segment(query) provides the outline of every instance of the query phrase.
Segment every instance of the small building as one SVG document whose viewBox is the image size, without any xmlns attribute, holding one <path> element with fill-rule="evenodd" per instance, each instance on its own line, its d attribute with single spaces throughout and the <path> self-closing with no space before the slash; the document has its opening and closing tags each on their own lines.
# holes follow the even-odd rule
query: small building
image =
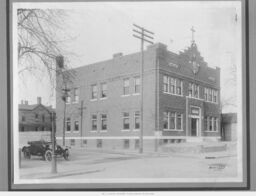
<svg viewBox="0 0 256 196">
<path fill-rule="evenodd" d="M 208 66 L 201 55 L 195 42 L 193 40 L 191 45 L 183 51 L 177 54 L 168 50 L 166 45 L 159 43 L 148 46 L 144 53 L 143 101 L 143 143 L 144 149 L 154 150 L 156 145 L 160 145 L 164 143 L 191 141 L 215 140 L 220 140 L 220 68 Z M 71 83 L 66 82 L 65 85 L 69 89 L 65 105 L 62 99 L 63 97 L 63 92 L 56 92 L 57 134 L 57 139 L 62 140 L 64 131 L 66 143 L 72 145 L 78 145 L 82 144 L 89 147 L 101 148 L 124 149 L 135 149 L 139 147 L 140 143 L 141 84 L 140 72 L 141 66 L 141 52 L 137 52 L 129 55 L 124 55 L 121 53 L 115 54 L 112 59 L 72 69 L 75 74 Z M 63 79 L 59 76 L 57 79 L 57 86 L 61 89 L 64 83 Z M 65 129 L 63 125 L 64 113 L 65 115 Z M 83 100 L 83 108 L 80 107 Z"/>
<path fill-rule="evenodd" d="M 51 113 L 55 113 L 55 110 L 50 106 L 46 106 L 42 104 L 42 100 L 40 96 L 37 99 L 37 104 L 29 104 L 28 101 L 22 101 L 19 105 L 19 132 L 25 132 L 38 131 L 36 132 L 43 131 L 50 131 L 52 130 Z"/>
<path fill-rule="evenodd" d="M 222 140 L 225 141 L 236 141 L 237 139 L 237 113 L 224 113 L 220 115 L 223 117 L 222 118 L 221 122 L 222 130 Z"/>
</svg>

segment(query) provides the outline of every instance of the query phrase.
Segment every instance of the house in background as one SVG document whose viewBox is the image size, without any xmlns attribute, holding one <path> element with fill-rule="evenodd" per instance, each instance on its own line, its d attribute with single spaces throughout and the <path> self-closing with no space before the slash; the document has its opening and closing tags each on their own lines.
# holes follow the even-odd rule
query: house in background
<svg viewBox="0 0 256 196">
<path fill-rule="evenodd" d="M 25 132 L 38 131 L 36 132 L 43 131 L 51 131 L 52 129 L 51 114 L 56 112 L 55 111 L 51 106 L 46 106 L 42 104 L 42 100 L 41 97 L 37 97 L 37 104 L 33 104 L 33 105 L 28 104 L 28 101 L 22 101 L 19 105 L 19 132 Z"/>
<path fill-rule="evenodd" d="M 159 43 L 149 46 L 144 52 L 143 109 L 143 146 L 149 150 L 154 150 L 157 141 L 160 145 L 166 143 L 186 141 L 220 140 L 220 69 L 208 66 L 201 55 L 196 44 L 193 40 L 190 46 L 183 51 L 177 54 L 168 50 L 166 45 Z M 65 105 L 62 100 L 63 93 L 56 92 L 57 133 L 57 139 L 62 140 L 64 128 L 66 143 L 72 145 L 80 145 L 81 141 L 86 147 L 101 148 L 124 149 L 135 149 L 139 147 L 140 143 L 140 116 L 141 82 L 140 78 L 141 56 L 141 52 L 125 55 L 121 53 L 114 54 L 112 59 L 81 67 L 74 69 L 76 76 L 68 88 L 70 89 Z M 57 77 L 57 85 L 63 89 L 63 82 L 61 77 Z M 85 108 L 81 117 L 81 101 L 83 101 Z M 63 126 L 63 122 L 65 110 L 66 110 L 65 119 L 65 129 Z"/>
<path fill-rule="evenodd" d="M 225 141 L 236 141 L 237 139 L 237 113 L 224 113 L 220 116 L 222 116 L 222 122 L 221 120 L 222 126 L 222 140 Z"/>
</svg>

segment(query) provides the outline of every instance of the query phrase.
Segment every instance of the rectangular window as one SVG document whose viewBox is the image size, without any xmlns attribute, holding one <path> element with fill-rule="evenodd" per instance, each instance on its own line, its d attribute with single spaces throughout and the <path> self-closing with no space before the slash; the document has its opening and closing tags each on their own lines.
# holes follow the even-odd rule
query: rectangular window
<svg viewBox="0 0 256 196">
<path fill-rule="evenodd" d="M 169 129 L 175 129 L 175 115 L 176 117 L 175 112 L 171 112 L 170 115 L 170 125 Z"/>
<path fill-rule="evenodd" d="M 83 140 L 83 144 L 87 145 L 85 144 L 87 144 L 87 140 Z"/>
<path fill-rule="evenodd" d="M 25 119 L 25 116 L 22 116 L 22 120 L 24 123 Z"/>
<path fill-rule="evenodd" d="M 195 84 L 194 85 L 194 96 L 192 97 L 199 98 L 199 85 Z"/>
<path fill-rule="evenodd" d="M 214 118 L 214 131 L 217 131 L 217 118 Z"/>
<path fill-rule="evenodd" d="M 209 130 L 208 129 L 208 121 L 207 117 L 205 117 L 204 122 L 205 122 L 204 127 L 205 131 Z"/>
<path fill-rule="evenodd" d="M 129 120 L 130 122 L 129 117 L 129 113 L 127 112 L 123 112 L 123 129 L 126 130 L 130 129 L 130 123 Z"/>
<path fill-rule="evenodd" d="M 217 91 L 213 90 L 213 102 L 216 103 L 217 103 Z"/>
<path fill-rule="evenodd" d="M 207 102 L 208 92 L 208 88 L 204 88 L 204 98 Z"/>
<path fill-rule="evenodd" d="M 98 148 L 102 148 L 102 139 L 97 139 L 97 145 L 96 143 L 97 147 Z"/>
<path fill-rule="evenodd" d="M 98 115 L 94 114 L 91 116 L 92 126 L 92 130 L 97 130 L 97 116 Z"/>
<path fill-rule="evenodd" d="M 45 115 L 43 113 L 42 118 L 42 122 L 45 122 Z"/>
<path fill-rule="evenodd" d="M 163 127 L 164 129 L 181 130 L 183 129 L 183 114 L 176 112 L 164 112 L 163 120 L 164 124 L 163 122 Z"/>
<path fill-rule="evenodd" d="M 66 103 L 69 104 L 71 103 L 70 90 L 66 91 Z"/>
<path fill-rule="evenodd" d="M 193 84 L 191 83 L 189 83 L 189 88 L 188 89 L 189 93 L 189 97 L 193 97 Z"/>
<path fill-rule="evenodd" d="M 71 119 L 68 117 L 66 120 L 66 131 L 71 131 Z"/>
<path fill-rule="evenodd" d="M 74 121 L 74 131 L 79 131 L 79 122 L 78 121 Z"/>
<path fill-rule="evenodd" d="M 138 111 L 135 112 L 134 121 L 135 125 L 135 129 L 140 129 L 140 112 Z"/>
<path fill-rule="evenodd" d="M 39 115 L 37 113 L 36 112 L 35 117 L 37 120 Z"/>
<path fill-rule="evenodd" d="M 45 131 L 45 127 L 43 125 L 42 130 L 43 131 Z"/>
<path fill-rule="evenodd" d="M 74 102 L 77 103 L 79 102 L 79 97 L 78 92 L 79 94 L 78 89 L 79 88 L 74 88 Z"/>
<path fill-rule="evenodd" d="M 209 89 L 208 94 L 209 92 L 208 97 L 208 101 L 212 101 L 212 89 Z"/>
<path fill-rule="evenodd" d="M 171 78 L 170 85 L 170 93 L 175 94 L 175 82 L 176 82 L 174 78 Z"/>
<path fill-rule="evenodd" d="M 165 129 L 169 129 L 169 113 L 168 112 L 164 112 L 163 123 L 163 128 Z"/>
<path fill-rule="evenodd" d="M 135 77 L 134 80 L 134 93 L 136 94 L 140 93 L 140 78 L 139 77 Z"/>
<path fill-rule="evenodd" d="M 92 95 L 91 93 L 91 99 L 94 99 L 92 100 L 97 99 L 97 97 L 98 89 L 96 84 L 95 84 L 91 86 L 91 91 Z"/>
<path fill-rule="evenodd" d="M 182 85 L 183 85 L 181 80 L 177 79 L 176 82 L 176 94 L 178 95 L 182 95 L 183 94 L 182 91 Z"/>
<path fill-rule="evenodd" d="M 212 119 L 214 118 L 210 117 L 209 118 L 209 131 L 213 131 L 213 120 Z"/>
<path fill-rule="evenodd" d="M 135 149 L 138 149 L 140 145 L 140 143 L 139 139 L 136 139 L 135 142 L 135 147 L 134 145 Z"/>
<path fill-rule="evenodd" d="M 70 139 L 70 145 L 74 146 L 75 144 L 75 139 Z"/>
<path fill-rule="evenodd" d="M 129 149 L 130 144 L 129 146 L 129 140 L 125 139 L 124 142 L 124 149 Z"/>
<path fill-rule="evenodd" d="M 129 87 L 130 86 L 129 82 L 130 84 L 129 79 L 124 79 L 123 82 L 123 95 L 128 95 L 129 93 Z"/>
<path fill-rule="evenodd" d="M 23 125 L 21 128 L 21 132 L 24 132 L 25 131 L 25 127 Z"/>
<path fill-rule="evenodd" d="M 102 83 L 101 86 L 101 98 L 106 98 L 107 96 L 107 84 L 106 83 Z"/>
<path fill-rule="evenodd" d="M 189 97 L 198 98 L 199 98 L 200 93 L 199 89 L 199 85 L 193 83 L 189 83 L 189 90 L 188 88 L 189 93 Z"/>
<path fill-rule="evenodd" d="M 163 91 L 165 92 L 169 92 L 169 89 L 168 91 L 169 87 L 169 77 L 165 76 L 163 76 Z"/>
<path fill-rule="evenodd" d="M 177 130 L 181 130 L 182 128 L 182 114 L 177 114 Z"/>
<path fill-rule="evenodd" d="M 101 130 L 107 130 L 107 114 L 102 114 L 101 117 Z"/>
</svg>

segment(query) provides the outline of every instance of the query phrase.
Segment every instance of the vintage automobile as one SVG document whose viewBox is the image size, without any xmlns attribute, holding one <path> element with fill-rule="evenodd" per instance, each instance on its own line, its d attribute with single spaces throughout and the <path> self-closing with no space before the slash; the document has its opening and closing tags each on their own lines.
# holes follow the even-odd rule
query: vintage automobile
<svg viewBox="0 0 256 196">
<path fill-rule="evenodd" d="M 43 159 L 47 161 L 51 161 L 53 152 L 52 151 L 52 144 L 53 143 L 42 140 L 38 140 L 40 141 L 29 141 L 28 144 L 30 146 L 24 146 L 21 151 L 22 151 L 23 154 L 25 159 L 30 159 L 31 157 L 31 155 L 36 156 L 42 156 Z M 69 151 L 69 147 L 61 147 L 60 145 L 56 144 L 56 146 L 55 153 L 57 157 L 64 157 L 65 161 L 69 159 L 70 152 Z"/>
</svg>

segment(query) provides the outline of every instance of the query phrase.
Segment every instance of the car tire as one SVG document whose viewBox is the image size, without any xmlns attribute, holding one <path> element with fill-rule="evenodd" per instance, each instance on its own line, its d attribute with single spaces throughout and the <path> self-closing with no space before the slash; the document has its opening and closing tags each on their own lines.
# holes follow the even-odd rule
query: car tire
<svg viewBox="0 0 256 196">
<path fill-rule="evenodd" d="M 30 159 L 31 158 L 31 154 L 29 150 L 29 148 L 25 148 L 23 151 L 24 158 L 26 159 Z"/>
<path fill-rule="evenodd" d="M 63 156 L 65 160 L 69 160 L 69 156 L 70 154 L 68 149 L 67 148 L 64 152 Z"/>
<path fill-rule="evenodd" d="M 51 150 L 47 150 L 44 155 L 44 159 L 47 161 L 52 161 L 52 151 Z"/>
</svg>

